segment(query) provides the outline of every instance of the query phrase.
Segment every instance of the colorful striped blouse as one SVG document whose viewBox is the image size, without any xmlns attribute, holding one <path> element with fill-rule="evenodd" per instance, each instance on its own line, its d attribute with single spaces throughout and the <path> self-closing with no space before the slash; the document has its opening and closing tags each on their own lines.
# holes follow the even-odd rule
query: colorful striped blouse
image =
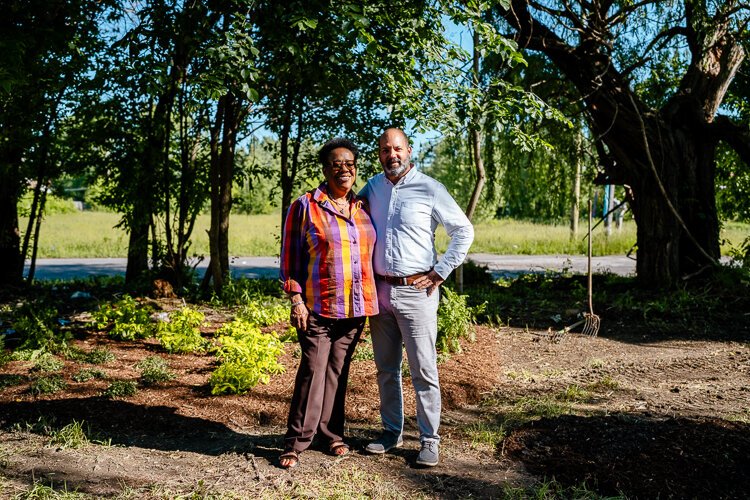
<svg viewBox="0 0 750 500">
<path fill-rule="evenodd" d="M 317 188 L 305 194 L 293 202 L 288 211 L 283 230 L 280 273 L 284 291 L 288 293 L 301 293 L 308 309 L 324 317 L 339 318 L 370 316 L 378 313 L 377 295 L 371 256 L 375 243 L 376 233 L 369 215 L 363 208 L 364 201 L 353 195 L 350 204 L 350 219 L 339 213 L 327 194 L 325 182 Z"/>
</svg>

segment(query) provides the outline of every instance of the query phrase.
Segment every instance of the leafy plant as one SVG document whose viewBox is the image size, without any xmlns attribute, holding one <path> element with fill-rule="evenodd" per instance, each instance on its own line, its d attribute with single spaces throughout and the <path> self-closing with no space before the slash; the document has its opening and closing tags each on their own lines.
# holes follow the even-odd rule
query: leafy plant
<svg viewBox="0 0 750 500">
<path fill-rule="evenodd" d="M 22 340 L 16 351 L 46 351 L 54 353 L 65 353 L 69 347 L 67 343 L 71 336 L 69 331 L 61 330 L 58 320 L 58 311 L 51 307 L 41 307 L 37 304 L 26 304 L 17 312 L 17 317 L 13 323 L 13 328 Z"/>
<path fill-rule="evenodd" d="M 24 382 L 24 377 L 19 375 L 11 374 L 0 374 L 0 390 L 5 389 L 3 388 L 10 387 L 19 385 Z"/>
<path fill-rule="evenodd" d="M 110 398 L 127 397 L 135 395 L 137 391 L 137 385 L 135 382 L 126 380 L 114 380 L 102 394 L 102 395 Z"/>
<path fill-rule="evenodd" d="M 369 361 L 374 360 L 374 354 L 373 350 L 372 343 L 365 339 L 360 339 L 357 345 L 354 353 L 351 360 L 358 361 Z"/>
<path fill-rule="evenodd" d="M 60 375 L 52 375 L 50 376 L 41 376 L 33 380 L 29 388 L 29 392 L 35 395 L 48 394 L 56 393 L 68 386 Z"/>
<path fill-rule="evenodd" d="M 156 336 L 167 352 L 172 353 L 180 353 L 203 352 L 207 349 L 209 342 L 202 337 L 199 327 L 203 324 L 205 317 L 203 313 L 189 307 L 184 307 L 169 314 L 169 321 L 160 323 L 158 327 Z"/>
<path fill-rule="evenodd" d="M 218 340 L 219 346 L 216 351 L 216 355 L 221 361 L 221 365 L 212 374 L 209 381 L 212 388 L 212 394 L 243 394 L 259 383 L 268 383 L 272 374 L 282 373 L 285 368 L 277 361 L 283 352 L 283 344 L 275 334 L 265 334 L 257 327 L 241 319 L 236 319 L 230 323 L 225 324 L 218 332 L 219 336 Z"/>
<path fill-rule="evenodd" d="M 287 303 L 281 303 L 279 299 L 275 302 L 262 302 L 253 300 L 241 307 L 236 316 L 254 325 L 263 327 L 276 324 L 288 320 L 289 314 L 289 307 Z"/>
<path fill-rule="evenodd" d="M 86 495 L 73 491 L 68 491 L 65 483 L 61 489 L 56 489 L 51 485 L 47 485 L 37 481 L 33 483 L 30 489 L 16 496 L 16 498 L 26 500 L 82 500 L 86 498 Z"/>
<path fill-rule="evenodd" d="M 477 314 L 484 311 L 486 303 L 472 307 L 467 305 L 467 296 L 458 294 L 447 288 L 443 288 L 438 315 L 438 332 L 436 346 L 438 351 L 445 354 L 461 352 L 460 339 L 464 338 L 473 342 L 475 340 L 474 325 Z"/>
<path fill-rule="evenodd" d="M 241 278 L 239 279 L 230 279 L 224 284 L 220 295 L 214 295 L 211 300 L 212 305 L 239 305 L 251 302 L 262 301 L 279 297 L 280 289 L 276 280 L 268 279 L 255 279 Z"/>
<path fill-rule="evenodd" d="M 5 340 L 4 336 L 0 333 L 0 367 L 2 367 L 8 363 L 12 358 L 10 354 L 5 350 Z"/>
<path fill-rule="evenodd" d="M 141 380 L 144 385 L 153 385 L 172 380 L 177 376 L 169 370 L 168 362 L 159 356 L 149 356 L 135 365 L 141 372 Z"/>
<path fill-rule="evenodd" d="M 87 381 L 93 379 L 105 379 L 106 375 L 103 371 L 99 369 L 89 368 L 83 368 L 76 373 L 71 376 L 72 380 L 79 383 Z"/>
<path fill-rule="evenodd" d="M 64 367 L 64 363 L 53 355 L 51 353 L 45 352 L 38 357 L 34 365 L 31 370 L 38 372 L 56 372 L 60 371 Z"/>
<path fill-rule="evenodd" d="M 573 384 L 566 387 L 567 388 L 555 397 L 559 400 L 571 402 L 579 402 L 583 403 L 587 402 L 591 400 L 591 393 L 577 385 Z"/>
<path fill-rule="evenodd" d="M 115 360 L 115 355 L 108 348 L 104 347 L 102 348 L 95 348 L 90 351 L 85 355 L 84 360 L 88 363 L 97 365 L 101 364 L 105 364 L 111 362 Z"/>
<path fill-rule="evenodd" d="M 124 295 L 119 301 L 101 306 L 93 315 L 96 328 L 102 330 L 109 328 L 109 336 L 121 340 L 132 340 L 153 336 L 154 326 L 150 316 L 153 310 L 149 307 L 139 304 L 135 299 L 128 295 Z"/>
</svg>

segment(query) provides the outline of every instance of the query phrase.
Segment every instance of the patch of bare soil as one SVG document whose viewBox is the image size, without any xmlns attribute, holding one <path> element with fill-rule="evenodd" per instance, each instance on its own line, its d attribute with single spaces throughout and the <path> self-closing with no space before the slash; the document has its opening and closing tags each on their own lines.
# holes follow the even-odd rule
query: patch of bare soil
<svg viewBox="0 0 750 500">
<path fill-rule="evenodd" d="M 379 430 L 378 398 L 373 361 L 364 359 L 352 363 L 347 406 L 351 454 L 342 460 L 329 456 L 321 447 L 304 453 L 299 467 L 289 472 L 276 467 L 297 363 L 294 345 L 288 345 L 282 361 L 287 371 L 243 396 L 211 396 L 207 383 L 215 362 L 211 356 L 164 354 L 155 342 L 115 342 L 102 333 L 88 334 L 74 343 L 84 349 L 107 346 L 117 359 L 101 367 L 110 379 L 138 380 L 137 361 L 157 353 L 168 361 L 177 379 L 156 387 L 140 387 L 135 396 L 114 400 L 100 396 L 108 381 L 72 382 L 71 375 L 87 365 L 67 361 L 63 374 L 68 389 L 46 397 L 28 393 L 30 363 L 12 362 L 3 367 L 1 377 L 21 375 L 25 382 L 0 389 L 0 496 L 11 496 L 39 479 L 98 497 L 113 496 L 125 490 L 137 490 L 139 498 L 189 492 L 232 492 L 240 497 L 307 496 L 323 478 L 337 478 L 339 486 L 352 482 L 373 487 L 361 490 L 372 496 L 405 497 L 503 497 L 513 488 L 522 488 L 553 478 L 563 487 L 585 486 L 603 495 L 621 494 L 630 498 L 745 497 L 750 488 L 750 468 L 746 466 L 750 450 L 750 348 L 747 341 L 670 340 L 661 342 L 649 336 L 626 337 L 607 330 L 606 337 L 584 338 L 571 335 L 558 345 L 541 340 L 536 331 L 479 326 L 476 339 L 440 366 L 444 406 L 440 465 L 429 470 L 412 466 L 418 450 L 413 388 L 406 377 L 404 390 L 407 419 L 405 448 L 376 458 L 363 453 L 364 446 Z M 496 447 L 472 443 L 472 429 L 495 428 L 523 401 L 552 401 L 566 409 L 561 413 L 509 427 L 511 434 Z M 29 426 L 40 419 L 53 420 L 56 429 L 76 419 L 89 425 L 89 436 L 112 445 L 92 444 L 80 449 L 59 449 Z M 358 346 L 366 358 L 367 341 Z"/>
</svg>

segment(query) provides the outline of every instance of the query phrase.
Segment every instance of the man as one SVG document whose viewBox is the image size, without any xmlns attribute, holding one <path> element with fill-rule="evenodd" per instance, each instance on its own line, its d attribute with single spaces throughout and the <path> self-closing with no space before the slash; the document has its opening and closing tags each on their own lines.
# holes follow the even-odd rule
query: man
<svg viewBox="0 0 750 500">
<path fill-rule="evenodd" d="M 401 445 L 404 420 L 401 375 L 402 343 L 406 349 L 412 382 L 416 393 L 417 415 L 421 446 L 416 464 L 435 467 L 439 460 L 439 429 L 441 405 L 436 353 L 438 288 L 454 269 L 462 263 L 473 240 L 473 227 L 463 212 L 441 183 L 417 171 L 410 162 L 412 149 L 404 131 L 390 127 L 381 136 L 379 142 L 379 159 L 384 171 L 370 179 L 359 195 L 368 199 L 377 235 L 373 258 L 380 313 L 370 318 L 374 356 L 378 374 L 383 434 L 366 448 L 369 453 L 381 454 Z M 439 261 L 434 244 L 434 233 L 438 224 L 443 224 L 451 240 L 447 250 Z"/>
</svg>

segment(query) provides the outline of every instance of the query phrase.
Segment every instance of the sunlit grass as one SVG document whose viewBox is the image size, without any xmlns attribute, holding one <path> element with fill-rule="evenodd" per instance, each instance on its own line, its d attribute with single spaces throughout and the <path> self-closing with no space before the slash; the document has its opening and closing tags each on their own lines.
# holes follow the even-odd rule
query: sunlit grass
<svg viewBox="0 0 750 500">
<path fill-rule="evenodd" d="M 126 231 L 115 227 L 121 218 L 118 214 L 102 212 L 77 212 L 51 215 L 45 218 L 40 235 L 38 258 L 81 258 L 126 257 L 128 244 Z M 470 251 L 474 253 L 538 255 L 551 254 L 585 254 L 587 246 L 583 222 L 577 238 L 571 239 L 568 226 L 534 223 L 504 219 L 478 222 L 475 226 L 475 239 Z M 231 256 L 278 256 L 280 233 L 280 215 L 275 213 L 266 215 L 249 215 L 235 214 L 230 217 L 229 242 Z M 593 255 L 623 255 L 631 249 L 636 240 L 636 227 L 633 221 L 627 221 L 620 230 L 614 228 L 609 236 L 601 225 L 594 230 Z M 725 223 L 720 236 L 723 243 L 722 252 L 726 255 L 732 246 L 737 246 L 750 235 L 750 224 L 730 222 Z M 209 255 L 207 231 L 210 225 L 210 217 L 206 214 L 199 216 L 193 233 L 190 254 Z M 438 251 L 443 252 L 447 247 L 448 239 L 443 229 L 439 228 L 436 237 Z M 21 221 L 21 227 L 25 227 L 25 221 Z"/>
</svg>

